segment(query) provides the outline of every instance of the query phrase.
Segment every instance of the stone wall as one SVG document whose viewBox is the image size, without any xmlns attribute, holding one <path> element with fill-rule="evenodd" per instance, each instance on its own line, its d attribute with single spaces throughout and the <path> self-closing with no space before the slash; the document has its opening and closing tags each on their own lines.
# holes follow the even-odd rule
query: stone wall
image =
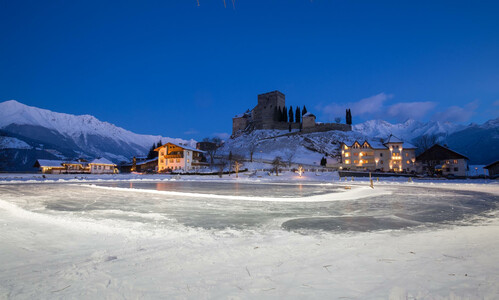
<svg viewBox="0 0 499 300">
<path fill-rule="evenodd" d="M 234 134 L 240 130 L 245 130 L 248 124 L 248 118 L 246 117 L 240 117 L 238 118 L 233 118 L 233 129 L 232 134 Z"/>
<path fill-rule="evenodd" d="M 322 132 L 333 130 L 346 131 L 351 131 L 351 125 L 346 124 L 330 123 L 323 123 L 319 124 L 315 124 L 315 126 L 314 127 L 304 128 L 302 130 L 303 133 Z"/>
</svg>

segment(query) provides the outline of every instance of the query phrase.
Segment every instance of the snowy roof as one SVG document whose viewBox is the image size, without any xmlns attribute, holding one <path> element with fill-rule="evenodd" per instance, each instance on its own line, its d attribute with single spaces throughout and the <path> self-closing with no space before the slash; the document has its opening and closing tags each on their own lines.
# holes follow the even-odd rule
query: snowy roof
<svg viewBox="0 0 499 300">
<path fill-rule="evenodd" d="M 315 116 L 315 115 L 309 112 L 308 112 L 304 114 L 303 117 L 310 116 L 316 117 Z"/>
<path fill-rule="evenodd" d="M 62 164 L 66 162 L 65 161 L 57 160 L 52 160 L 38 159 L 37 162 L 40 167 L 62 167 Z"/>
<path fill-rule="evenodd" d="M 189 146 L 178 144 L 170 142 L 167 143 L 155 149 L 157 151 L 159 151 L 160 148 L 164 147 L 169 144 L 182 148 L 186 150 L 188 150 L 196 152 L 204 153 L 206 152 Z"/>
<path fill-rule="evenodd" d="M 114 163 L 110 161 L 105 158 L 98 158 L 100 159 L 95 159 L 88 164 L 94 164 L 111 165 L 115 165 Z"/>
<path fill-rule="evenodd" d="M 417 147 L 412 144 L 407 142 L 403 142 L 402 148 L 403 147 L 405 149 L 416 149 Z"/>
<path fill-rule="evenodd" d="M 141 165 L 155 161 L 159 160 L 158 159 L 158 157 L 155 158 L 139 162 L 136 163 L 136 165 Z"/>
<path fill-rule="evenodd" d="M 403 141 L 402 140 L 398 138 L 393 135 L 390 135 L 386 141 L 385 140 L 385 144 L 388 143 L 403 143 Z"/>
<path fill-rule="evenodd" d="M 381 141 L 369 140 L 367 141 L 373 149 L 387 149 L 387 148 Z"/>
</svg>

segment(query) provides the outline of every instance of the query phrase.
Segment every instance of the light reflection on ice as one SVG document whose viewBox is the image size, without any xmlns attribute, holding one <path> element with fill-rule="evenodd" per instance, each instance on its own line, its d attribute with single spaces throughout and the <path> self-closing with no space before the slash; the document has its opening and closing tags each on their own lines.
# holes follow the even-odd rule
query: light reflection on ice
<svg viewBox="0 0 499 300">
<path fill-rule="evenodd" d="M 373 190 L 357 187 L 349 191 L 341 190 L 342 186 L 327 184 L 266 184 L 199 182 L 179 182 L 152 183 L 107 183 L 96 186 L 61 184 L 46 185 L 32 184 L 1 186 L 2 194 L 0 201 L 11 203 L 24 210 L 50 217 L 101 223 L 114 226 L 148 231 L 161 229 L 172 230 L 182 227 L 218 230 L 230 228 L 240 230 L 287 230 L 310 231 L 319 230 L 339 232 L 346 231 L 367 231 L 397 229 L 418 226 L 430 226 L 455 223 L 469 217 L 497 208 L 498 197 L 483 193 L 437 189 L 425 187 L 400 187 L 388 186 Z"/>
</svg>

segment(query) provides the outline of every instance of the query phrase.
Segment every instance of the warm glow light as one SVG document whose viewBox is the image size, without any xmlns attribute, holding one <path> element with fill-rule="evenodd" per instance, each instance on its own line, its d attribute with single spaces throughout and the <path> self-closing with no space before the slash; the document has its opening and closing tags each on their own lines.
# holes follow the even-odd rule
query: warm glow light
<svg viewBox="0 0 499 300">
<path fill-rule="evenodd" d="M 345 164 L 350 164 L 350 160 L 345 160 Z"/>
</svg>

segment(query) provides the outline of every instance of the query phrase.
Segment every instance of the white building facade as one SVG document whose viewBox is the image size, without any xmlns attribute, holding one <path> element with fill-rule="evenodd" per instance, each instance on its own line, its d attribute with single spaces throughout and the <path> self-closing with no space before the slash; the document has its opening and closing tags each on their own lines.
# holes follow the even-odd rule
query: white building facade
<svg viewBox="0 0 499 300">
<path fill-rule="evenodd" d="M 364 171 L 402 172 L 416 172 L 416 165 L 415 146 L 391 135 L 384 141 L 366 141 L 361 142 L 357 141 L 351 142 L 343 142 L 341 145 L 341 152 L 342 162 L 340 167 L 345 170 Z"/>
</svg>

